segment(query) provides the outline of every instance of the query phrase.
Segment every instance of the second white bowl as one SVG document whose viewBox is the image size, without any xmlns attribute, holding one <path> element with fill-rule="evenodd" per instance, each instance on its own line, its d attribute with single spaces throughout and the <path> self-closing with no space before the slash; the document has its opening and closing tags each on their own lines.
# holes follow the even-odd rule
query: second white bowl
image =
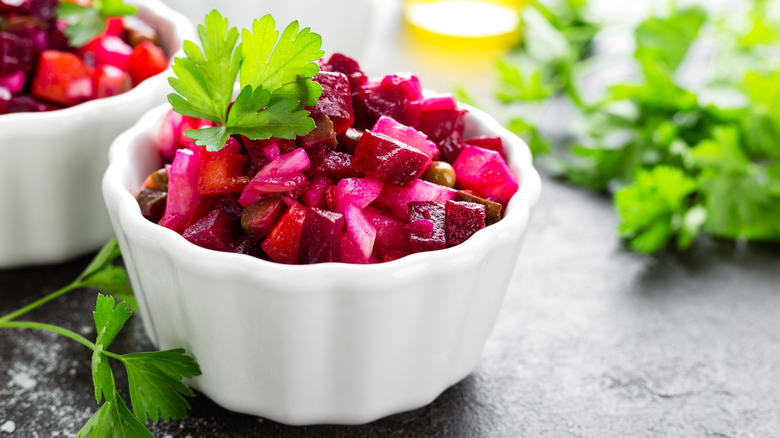
<svg viewBox="0 0 780 438">
<path fill-rule="evenodd" d="M 130 91 L 113 97 L 93 100 L 68 108 L 49 112 L 8 114 L 0 116 L 0 204 L 0 269 L 28 265 L 60 262 L 96 249 L 110 239 L 113 234 L 100 191 L 100 182 L 108 163 L 108 148 L 114 138 L 131 125 L 148 109 L 165 101 L 170 88 L 167 79 L 170 69 L 144 81 Z M 185 39 L 194 39 L 193 26 L 185 17 L 156 0 L 131 1 L 139 7 L 138 16 L 158 30 L 166 54 L 173 55 L 179 51 Z"/>
</svg>

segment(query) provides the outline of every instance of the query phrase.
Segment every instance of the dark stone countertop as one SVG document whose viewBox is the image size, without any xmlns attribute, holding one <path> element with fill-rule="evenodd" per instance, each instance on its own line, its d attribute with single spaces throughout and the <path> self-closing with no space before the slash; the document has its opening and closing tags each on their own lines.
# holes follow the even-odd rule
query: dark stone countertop
<svg viewBox="0 0 780 438">
<path fill-rule="evenodd" d="M 201 394 L 194 399 L 188 418 L 149 426 L 156 437 L 267 437 L 271 436 L 366 437 L 699 437 L 768 437 L 780 434 L 780 246 L 741 244 L 703 239 L 688 254 L 667 253 L 659 257 L 643 257 L 626 251 L 615 236 L 615 218 L 608 199 L 546 179 L 542 195 L 494 331 L 485 347 L 481 362 L 472 374 L 425 407 L 360 426 L 322 426 L 292 427 L 220 409 Z M 72 437 L 96 408 L 90 374 L 90 351 L 71 340 L 35 330 L 0 330 L 0 425 L 13 420 L 16 432 L 0 434 L 0 438 Z M 60 265 L 0 272 L 0 313 L 7 313 L 71 281 L 90 260 L 86 257 Z M 91 315 L 95 297 L 94 291 L 75 291 L 28 315 L 29 319 L 62 325 L 94 338 Z M 112 349 L 121 353 L 152 348 L 137 318 L 131 318 Z M 125 386 L 123 372 L 116 371 L 119 387 Z"/>
</svg>

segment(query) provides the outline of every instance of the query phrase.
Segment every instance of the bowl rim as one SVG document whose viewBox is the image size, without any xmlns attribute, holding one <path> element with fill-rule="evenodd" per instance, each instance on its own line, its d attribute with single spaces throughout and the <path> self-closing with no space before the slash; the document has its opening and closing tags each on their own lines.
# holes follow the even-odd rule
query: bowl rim
<svg viewBox="0 0 780 438">
<path fill-rule="evenodd" d="M 504 240 L 520 240 L 527 229 L 530 217 L 541 193 L 541 177 L 532 164 L 532 155 L 526 143 L 519 137 L 500 125 L 498 121 L 484 111 L 466 104 L 458 103 L 459 108 L 468 110 L 466 130 L 471 126 L 469 120 L 474 120 L 483 129 L 504 139 L 510 168 L 515 176 L 519 175 L 520 188 L 508 202 L 504 218 L 496 224 L 483 228 L 459 245 L 445 249 L 411 254 L 389 262 L 364 265 L 336 262 L 301 265 L 290 265 L 265 260 L 242 254 L 214 251 L 190 243 L 179 234 L 144 218 L 130 188 L 125 186 L 132 171 L 131 156 L 138 146 L 132 147 L 146 135 L 157 136 L 149 131 L 159 126 L 170 105 L 163 104 L 151 109 L 141 117 L 137 123 L 117 137 L 109 149 L 109 165 L 103 178 L 103 193 L 111 215 L 115 217 L 115 234 L 141 233 L 153 241 L 176 259 L 203 262 L 216 256 L 215 266 L 226 267 L 237 275 L 247 275 L 254 271 L 275 269 L 280 274 L 311 275 L 324 275 L 347 278 L 351 275 L 368 275 L 387 276 L 397 272 L 417 271 L 420 267 L 445 262 L 454 268 L 472 265 L 483 259 L 494 244 Z M 120 242 L 128 238 L 121 236 Z M 512 239 L 512 234 L 519 235 Z M 222 270 L 223 275 L 228 271 Z"/>
<path fill-rule="evenodd" d="M 128 91 L 118 95 L 86 101 L 70 107 L 50 111 L 38 112 L 21 112 L 0 115 L 0 132 L 11 130 L 21 131 L 26 130 L 32 125 L 65 123 L 76 118 L 89 118 L 97 114 L 112 110 L 113 106 L 123 106 L 132 105 L 141 99 L 144 95 L 156 92 L 156 83 L 171 75 L 172 71 L 171 66 L 175 57 L 183 53 L 183 44 L 185 40 L 194 38 L 194 26 L 183 14 L 171 8 L 160 0 L 127 0 L 139 7 L 138 15 L 150 14 L 157 17 L 171 25 L 172 34 L 182 42 L 181 46 L 168 57 L 169 65 L 165 70 L 141 82 Z"/>
</svg>

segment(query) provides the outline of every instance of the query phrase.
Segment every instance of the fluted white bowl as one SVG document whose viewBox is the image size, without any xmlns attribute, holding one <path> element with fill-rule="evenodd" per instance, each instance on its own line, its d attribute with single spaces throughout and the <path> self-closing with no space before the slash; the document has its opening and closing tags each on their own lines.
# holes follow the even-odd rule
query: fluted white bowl
<svg viewBox="0 0 780 438">
<path fill-rule="evenodd" d="M 72 107 L 49 112 L 5 114 L 0 116 L 0 192 L 0 268 L 59 262 L 95 250 L 112 237 L 112 231 L 100 190 L 101 180 L 108 163 L 108 148 L 114 138 L 134 123 L 146 110 L 165 102 L 169 87 L 167 77 L 171 75 L 170 69 L 144 81 L 129 91 L 117 96 L 89 101 Z M 194 26 L 183 16 L 156 0 L 136 0 L 131 2 L 138 6 L 138 16 L 158 30 L 162 45 L 168 55 L 173 55 L 182 48 L 184 39 L 194 39 Z"/>
<path fill-rule="evenodd" d="M 153 143 L 168 107 L 155 107 L 113 143 L 110 150 L 110 164 L 103 181 L 104 196 L 139 305 L 146 332 L 160 349 L 184 347 L 199 361 L 203 374 L 192 381 L 193 386 L 227 409 L 296 425 L 325 423 L 358 424 L 425 405 L 474 370 L 499 311 L 533 209 L 540 194 L 541 180 L 531 164 L 531 155 L 526 145 L 484 112 L 464 105 L 468 110 L 466 135 L 500 135 L 506 146 L 512 171 L 522 185 L 510 201 L 503 220 L 476 233 L 462 245 L 443 250 L 414 254 L 388 263 L 369 265 L 333 263 L 299 266 L 279 264 L 238 254 L 211 251 L 190 243 L 178 234 L 144 219 L 134 197 L 146 176 L 162 166 Z"/>
</svg>

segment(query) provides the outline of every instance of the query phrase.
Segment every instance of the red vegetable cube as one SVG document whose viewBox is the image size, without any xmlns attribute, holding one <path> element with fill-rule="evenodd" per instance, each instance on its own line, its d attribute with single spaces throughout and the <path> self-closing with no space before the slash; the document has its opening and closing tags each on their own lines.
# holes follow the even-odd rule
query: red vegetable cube
<svg viewBox="0 0 780 438">
<path fill-rule="evenodd" d="M 443 249 L 447 247 L 446 238 L 446 216 L 445 205 L 438 202 L 423 201 L 419 202 L 412 202 L 408 204 L 410 240 L 410 246 L 413 253 Z"/>
<path fill-rule="evenodd" d="M 205 217 L 197 221 L 187 228 L 182 235 L 187 240 L 199 246 L 217 251 L 232 252 L 239 241 L 240 237 L 239 231 L 233 222 L 225 212 L 218 209 L 214 209 Z"/>
<path fill-rule="evenodd" d="M 129 71 L 129 65 L 134 49 L 118 36 L 107 34 L 95 38 L 79 49 L 79 53 L 85 62 L 93 67 L 99 67 L 105 65 L 111 65 L 125 72 Z"/>
<path fill-rule="evenodd" d="M 497 151 L 502 157 L 502 158 L 506 159 L 506 155 L 502 141 L 500 137 L 490 136 L 479 136 L 464 140 L 464 143 L 469 145 L 476 146 L 486 149 Z"/>
<path fill-rule="evenodd" d="M 134 83 L 137 84 L 148 78 L 164 71 L 168 66 L 168 59 L 163 50 L 150 41 L 143 41 L 134 48 L 129 61 L 129 71 Z"/>
<path fill-rule="evenodd" d="M 430 158 L 418 150 L 385 135 L 366 130 L 363 134 L 352 158 L 352 167 L 377 180 L 401 186 L 410 186 L 417 180 L 424 169 Z"/>
<path fill-rule="evenodd" d="M 486 209 L 485 205 L 470 202 L 448 201 L 445 205 L 446 241 L 448 247 L 456 246 L 464 242 L 475 233 L 486 226 Z"/>
<path fill-rule="evenodd" d="M 279 263 L 290 264 L 297 264 L 301 232 L 307 215 L 307 208 L 295 201 L 291 201 L 290 207 L 265 240 L 261 243 L 261 247 L 272 260 Z"/>
<path fill-rule="evenodd" d="M 332 123 L 334 129 L 337 134 L 343 133 L 352 125 L 354 118 L 349 80 L 344 73 L 336 72 L 321 71 L 312 79 L 323 87 L 323 91 L 315 107 L 306 107 L 312 112 L 312 116 L 322 115 L 326 115 Z"/>
<path fill-rule="evenodd" d="M 419 122 L 419 107 L 418 102 L 422 100 L 422 89 L 418 79 L 415 75 L 399 74 L 386 76 L 378 83 L 368 83 L 359 88 L 359 96 L 365 108 L 368 118 L 367 122 L 371 125 L 383 115 L 388 116 L 407 126 L 416 127 Z"/>
<path fill-rule="evenodd" d="M 93 92 L 92 69 L 87 65 L 76 55 L 72 53 L 47 50 L 42 53 L 39 59 L 38 68 L 32 84 L 32 93 L 35 97 L 65 106 L 71 106 L 92 98 Z"/>
<path fill-rule="evenodd" d="M 453 165 L 459 185 L 466 189 L 471 189 L 477 196 L 494 198 L 506 204 L 519 187 L 518 182 L 512 174 L 503 158 L 495 151 L 481 148 L 476 146 L 466 145 L 461 152 Z"/>
<path fill-rule="evenodd" d="M 308 209 L 301 233 L 298 256 L 298 263 L 303 264 L 334 262 L 340 260 L 340 244 L 344 226 L 344 215 L 316 208 Z"/>
<path fill-rule="evenodd" d="M 409 203 L 417 201 L 433 201 L 443 203 L 449 200 L 453 200 L 458 192 L 451 188 L 422 180 L 417 180 L 409 187 L 400 187 L 390 184 L 384 184 L 379 197 L 375 200 L 373 205 L 388 212 L 394 216 L 404 221 L 408 221 L 408 207 Z"/>
</svg>

